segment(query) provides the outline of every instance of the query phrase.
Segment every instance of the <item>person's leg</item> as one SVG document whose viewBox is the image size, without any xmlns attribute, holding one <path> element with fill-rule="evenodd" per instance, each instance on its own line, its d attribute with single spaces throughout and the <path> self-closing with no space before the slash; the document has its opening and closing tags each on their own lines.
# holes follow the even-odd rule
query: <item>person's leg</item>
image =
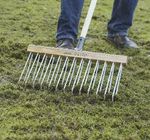
<svg viewBox="0 0 150 140">
<path fill-rule="evenodd" d="M 133 19 L 134 12 L 137 4 L 138 0 L 115 0 L 114 3 L 113 8 L 112 15 L 111 19 L 108 24 L 108 35 L 110 35 L 110 36 L 114 34 L 125 35 L 127 35 L 128 29 L 131 27 Z"/>
<path fill-rule="evenodd" d="M 58 23 L 56 39 L 57 39 L 57 41 L 64 39 L 72 39 L 70 40 L 75 41 L 77 39 L 78 27 L 81 13 L 84 1 L 85 0 L 61 0 L 61 12 Z"/>
<path fill-rule="evenodd" d="M 114 3 L 113 8 L 112 15 L 111 19 L 108 24 L 108 40 L 114 44 L 118 47 L 136 48 L 138 48 L 137 44 L 129 38 L 128 37 L 128 29 L 131 27 L 133 19 L 134 12 L 137 4 L 138 0 L 115 0 Z"/>
</svg>

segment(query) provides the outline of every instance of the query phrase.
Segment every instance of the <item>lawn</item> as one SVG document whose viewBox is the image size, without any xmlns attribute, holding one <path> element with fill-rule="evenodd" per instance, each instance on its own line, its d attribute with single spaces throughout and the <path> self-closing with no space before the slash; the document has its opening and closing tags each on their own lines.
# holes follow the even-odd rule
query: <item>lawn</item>
<svg viewBox="0 0 150 140">
<path fill-rule="evenodd" d="M 135 40 L 140 48 L 138 50 L 122 49 L 118 49 L 108 43 L 105 39 L 107 31 L 106 26 L 111 14 L 111 10 L 113 1 L 107 0 L 98 1 L 98 5 L 89 31 L 88 38 L 84 49 L 90 51 L 104 52 L 114 54 L 120 54 L 127 55 L 129 59 L 128 65 L 124 67 L 119 92 L 116 101 L 112 102 L 109 100 L 104 101 L 100 96 L 97 97 L 93 95 L 90 96 L 82 95 L 75 96 L 69 93 L 58 93 L 38 90 L 34 90 L 30 88 L 24 89 L 24 87 L 17 84 L 21 72 L 25 63 L 27 56 L 26 50 L 29 43 L 48 46 L 55 46 L 55 34 L 57 26 L 57 21 L 59 14 L 60 0 L 0 0 L 0 140 L 48 140 L 77 140 L 83 139 L 96 140 L 150 140 L 150 17 L 150 0 L 140 0 L 136 11 L 133 25 L 129 32 L 130 37 Z M 82 27 L 83 23 L 89 3 L 89 1 L 87 0 L 84 7 L 80 27 Z"/>
</svg>

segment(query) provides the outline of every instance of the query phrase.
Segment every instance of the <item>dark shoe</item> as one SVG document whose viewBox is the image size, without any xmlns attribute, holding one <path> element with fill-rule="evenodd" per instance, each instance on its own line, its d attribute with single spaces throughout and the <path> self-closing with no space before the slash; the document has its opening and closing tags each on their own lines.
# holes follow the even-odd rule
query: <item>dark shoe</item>
<svg viewBox="0 0 150 140">
<path fill-rule="evenodd" d="M 109 41 L 114 44 L 114 45 L 118 47 L 131 48 L 138 48 L 137 44 L 126 36 L 114 35 L 116 36 L 110 37 L 108 35 L 107 40 Z"/>
<path fill-rule="evenodd" d="M 56 45 L 57 48 L 72 49 L 76 48 L 75 47 L 75 43 L 72 43 L 74 42 L 70 39 L 61 39 L 63 40 L 59 40 Z"/>
</svg>

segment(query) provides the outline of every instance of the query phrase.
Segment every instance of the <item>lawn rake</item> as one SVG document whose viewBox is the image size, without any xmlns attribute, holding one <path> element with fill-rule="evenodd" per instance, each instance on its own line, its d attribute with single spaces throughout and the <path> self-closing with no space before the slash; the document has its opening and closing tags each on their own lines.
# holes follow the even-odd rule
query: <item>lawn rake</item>
<svg viewBox="0 0 150 140">
<path fill-rule="evenodd" d="M 104 100 L 107 95 L 111 95 L 113 101 L 116 94 L 117 95 L 121 78 L 122 73 L 123 65 L 127 63 L 127 56 L 118 55 L 114 55 L 102 53 L 94 52 L 82 51 L 87 33 L 91 22 L 94 11 L 96 6 L 97 0 L 91 0 L 91 2 L 85 22 L 76 48 L 73 50 L 59 48 L 47 47 L 35 45 L 29 45 L 27 50 L 29 53 L 26 63 L 19 79 L 19 83 L 22 82 L 27 86 L 29 84 L 34 88 L 38 86 L 42 89 L 46 87 L 49 89 L 53 88 L 57 91 L 58 90 L 62 90 L 64 91 L 69 90 L 73 93 L 77 92 L 80 94 L 86 92 L 87 95 L 94 93 L 98 95 L 103 92 Z"/>
</svg>

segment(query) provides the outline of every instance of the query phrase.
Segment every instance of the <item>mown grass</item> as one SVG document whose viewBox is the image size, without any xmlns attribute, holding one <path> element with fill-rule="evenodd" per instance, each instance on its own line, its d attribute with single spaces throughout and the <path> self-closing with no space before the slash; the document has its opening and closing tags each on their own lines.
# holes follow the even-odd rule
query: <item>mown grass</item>
<svg viewBox="0 0 150 140">
<path fill-rule="evenodd" d="M 150 13 L 150 0 L 140 1 L 135 16 L 134 25 L 129 33 L 132 38 L 137 41 L 140 48 L 138 51 L 125 49 L 120 50 L 109 44 L 105 41 L 106 31 L 106 26 L 111 14 L 112 1 L 106 0 L 99 1 L 98 5 L 89 33 L 85 49 L 91 51 L 95 51 L 128 55 L 129 57 L 129 64 L 124 68 L 124 72 L 116 102 L 104 101 L 101 97 L 97 97 L 92 95 L 88 97 L 84 95 L 80 96 L 74 96 L 69 93 L 54 93 L 46 91 L 41 91 L 29 89 L 23 90 L 25 89 L 16 83 L 27 57 L 26 49 L 29 43 L 42 45 L 55 46 L 55 34 L 59 9 L 60 1 L 48 0 L 40 1 L 42 0 L 7 0 L 3 1 L 1 0 L 0 3 L 0 81 L 0 140 L 17 139 L 64 139 L 68 140 L 75 139 L 98 139 L 111 140 L 109 139 L 120 140 L 146 140 L 150 139 L 150 57 Z M 81 25 L 83 24 L 83 20 L 89 3 L 86 1 L 81 21 Z"/>
</svg>

